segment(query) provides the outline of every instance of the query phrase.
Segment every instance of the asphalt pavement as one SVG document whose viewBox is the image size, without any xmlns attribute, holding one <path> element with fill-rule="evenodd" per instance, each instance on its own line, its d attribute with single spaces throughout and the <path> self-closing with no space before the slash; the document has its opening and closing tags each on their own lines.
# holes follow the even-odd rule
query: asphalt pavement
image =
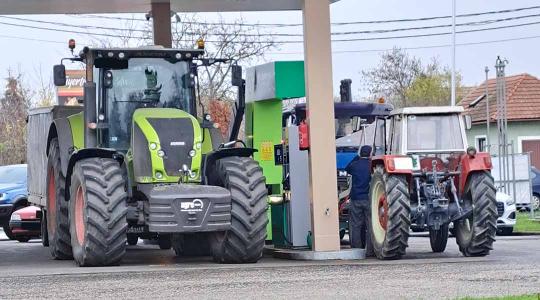
<svg viewBox="0 0 540 300">
<path fill-rule="evenodd" d="M 468 296 L 495 296 L 540 293 L 540 236 L 499 237 L 491 255 L 483 258 L 473 258 L 461 257 L 454 240 L 450 238 L 446 253 L 431 253 L 428 238 L 420 236 L 410 237 L 407 257 L 398 261 L 381 261 L 374 259 L 351 261 L 327 261 L 321 262 L 280 260 L 265 256 L 258 264 L 240 265 L 222 265 L 213 263 L 210 258 L 176 258 L 172 250 L 160 250 L 155 246 L 140 244 L 129 248 L 122 266 L 101 268 L 79 268 L 71 261 L 55 261 L 50 258 L 47 248 L 42 247 L 40 241 L 21 243 L 13 241 L 0 241 L 0 299 L 52 298 L 57 299 L 109 299 L 113 298 L 162 299 L 196 298 L 201 299 L 286 299 L 345 299 L 455 299 Z"/>
</svg>

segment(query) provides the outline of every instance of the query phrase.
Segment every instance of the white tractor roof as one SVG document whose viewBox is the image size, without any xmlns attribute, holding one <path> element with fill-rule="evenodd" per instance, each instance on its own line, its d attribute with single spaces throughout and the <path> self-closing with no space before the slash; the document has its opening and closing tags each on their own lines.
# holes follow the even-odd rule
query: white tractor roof
<svg viewBox="0 0 540 300">
<path fill-rule="evenodd" d="M 464 108 L 461 106 L 432 106 L 428 107 L 409 107 L 393 110 L 390 115 L 402 115 L 400 114 L 409 115 L 433 114 L 445 114 L 460 113 L 464 112 Z"/>
</svg>

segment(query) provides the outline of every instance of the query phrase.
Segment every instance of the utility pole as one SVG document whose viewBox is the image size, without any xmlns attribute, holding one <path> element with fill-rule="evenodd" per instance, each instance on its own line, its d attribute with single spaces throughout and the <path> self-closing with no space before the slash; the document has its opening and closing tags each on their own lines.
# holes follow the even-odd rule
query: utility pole
<svg viewBox="0 0 540 300">
<path fill-rule="evenodd" d="M 489 76 L 489 69 L 486 65 L 485 70 L 485 75 L 486 77 L 485 82 L 485 86 L 486 106 L 486 131 L 487 129 L 486 137 L 487 151 L 489 154 L 491 150 L 490 135 L 490 113 L 489 92 L 488 82 Z"/>
<path fill-rule="evenodd" d="M 451 84 L 451 105 L 454 106 L 456 105 L 456 74 L 455 76 L 456 69 L 455 71 L 456 65 L 456 0 L 452 0 L 453 9 L 452 18 L 452 63 Z"/>
</svg>

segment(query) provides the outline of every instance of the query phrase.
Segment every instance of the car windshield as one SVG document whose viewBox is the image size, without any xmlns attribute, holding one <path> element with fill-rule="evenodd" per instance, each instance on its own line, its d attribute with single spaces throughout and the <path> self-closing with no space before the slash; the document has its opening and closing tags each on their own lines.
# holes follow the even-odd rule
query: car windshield
<svg viewBox="0 0 540 300">
<path fill-rule="evenodd" d="M 26 182 L 27 178 L 27 171 L 26 167 L 17 167 L 3 166 L 5 167 L 0 167 L 0 184 L 5 184 L 22 183 Z"/>
<path fill-rule="evenodd" d="M 460 127 L 459 116 L 457 115 L 407 115 L 407 146 L 408 152 L 437 151 L 464 151 L 464 144 Z"/>
<path fill-rule="evenodd" d="M 111 148 L 125 150 L 129 148 L 132 119 L 134 111 L 139 108 L 173 108 L 180 109 L 192 114 L 191 110 L 192 92 L 189 84 L 190 80 L 189 63 L 185 61 L 173 62 L 157 58 L 131 58 L 129 62 L 129 68 L 109 71 L 113 78 L 113 83 L 111 88 L 106 89 L 107 117 L 109 121 L 109 131 L 104 140 L 104 144 Z M 105 70 L 104 74 L 105 80 L 108 74 Z"/>
</svg>

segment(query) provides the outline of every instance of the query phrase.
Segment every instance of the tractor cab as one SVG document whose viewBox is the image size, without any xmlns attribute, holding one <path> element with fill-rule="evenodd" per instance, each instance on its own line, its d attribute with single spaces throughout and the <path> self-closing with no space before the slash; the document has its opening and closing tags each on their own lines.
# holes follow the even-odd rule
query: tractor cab
<svg viewBox="0 0 540 300">
<path fill-rule="evenodd" d="M 465 124 L 464 119 L 461 115 L 463 108 L 459 106 L 454 107 L 413 107 L 394 110 L 384 126 L 387 128 L 388 135 L 384 140 L 387 144 L 387 150 L 386 154 L 395 155 L 406 155 L 412 157 L 412 169 L 416 171 L 427 170 L 432 170 L 433 166 L 439 171 L 447 169 L 451 166 L 447 164 L 465 153 L 467 148 L 467 140 L 465 132 Z M 375 139 L 375 148 L 380 149 L 383 145 L 377 144 L 382 139 Z"/>
</svg>

